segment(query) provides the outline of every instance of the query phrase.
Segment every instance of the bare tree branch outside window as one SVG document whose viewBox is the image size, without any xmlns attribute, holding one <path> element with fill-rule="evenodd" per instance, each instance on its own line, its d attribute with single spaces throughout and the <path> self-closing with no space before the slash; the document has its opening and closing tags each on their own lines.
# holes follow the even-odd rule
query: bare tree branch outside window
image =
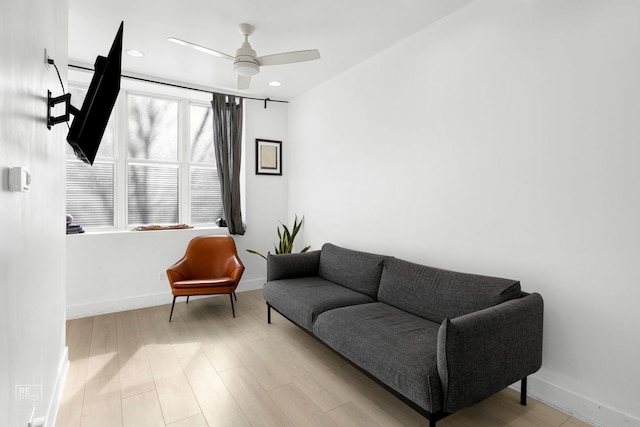
<svg viewBox="0 0 640 427">
<path fill-rule="evenodd" d="M 178 131 L 178 105 L 177 101 L 134 95 L 128 95 L 129 115 L 129 129 L 128 152 L 129 156 L 128 175 L 128 224 L 178 223 L 179 209 L 178 184 L 177 153 Z"/>
</svg>

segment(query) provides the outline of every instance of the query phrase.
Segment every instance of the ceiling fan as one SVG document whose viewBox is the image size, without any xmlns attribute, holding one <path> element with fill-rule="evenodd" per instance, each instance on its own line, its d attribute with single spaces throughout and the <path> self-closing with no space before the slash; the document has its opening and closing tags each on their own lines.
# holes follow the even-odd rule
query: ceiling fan
<svg viewBox="0 0 640 427">
<path fill-rule="evenodd" d="M 243 23 L 238 26 L 238 29 L 244 37 L 244 41 L 240 47 L 236 51 L 235 56 L 230 55 L 193 43 L 172 37 L 168 38 L 168 40 L 180 45 L 190 47 L 199 51 L 229 60 L 233 61 L 233 68 L 238 76 L 237 83 L 237 89 L 246 89 L 250 86 L 251 78 L 259 72 L 261 66 L 280 65 L 315 60 L 320 58 L 320 53 L 317 49 L 286 52 L 257 57 L 247 38 L 255 31 L 254 25 Z"/>
</svg>

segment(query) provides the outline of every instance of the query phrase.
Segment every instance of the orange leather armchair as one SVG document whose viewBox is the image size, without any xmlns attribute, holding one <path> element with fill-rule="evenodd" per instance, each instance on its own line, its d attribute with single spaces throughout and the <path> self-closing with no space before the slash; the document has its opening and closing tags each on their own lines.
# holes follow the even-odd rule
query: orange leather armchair
<svg viewBox="0 0 640 427">
<path fill-rule="evenodd" d="M 238 256 L 234 240 L 229 236 L 200 236 L 191 240 L 182 259 L 177 262 L 166 271 L 170 283 L 173 296 L 173 301 L 169 321 L 171 320 L 177 296 L 186 296 L 188 301 L 189 296 L 202 295 L 230 294 L 232 313 L 235 319 L 234 298 L 236 298 L 235 291 L 239 283 L 245 268 Z"/>
</svg>

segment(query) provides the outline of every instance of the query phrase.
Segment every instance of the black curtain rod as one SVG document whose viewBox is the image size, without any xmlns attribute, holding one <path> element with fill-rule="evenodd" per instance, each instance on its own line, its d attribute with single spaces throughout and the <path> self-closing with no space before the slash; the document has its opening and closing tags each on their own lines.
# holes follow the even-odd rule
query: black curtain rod
<svg viewBox="0 0 640 427">
<path fill-rule="evenodd" d="M 190 90 L 213 94 L 217 94 L 230 95 L 222 93 L 203 89 L 180 85 L 171 83 L 156 81 L 155 80 L 122 74 L 121 77 L 144 82 L 158 84 L 173 87 Z M 288 101 L 279 100 L 275 100 L 268 98 L 259 98 L 243 96 L 239 95 L 234 96 L 240 96 L 243 98 L 253 100 L 264 101 L 266 106 L 267 102 L 273 102 L 288 103 Z M 94 72 L 94 69 L 87 67 L 71 64 L 67 65 L 71 68 L 88 71 Z"/>
</svg>

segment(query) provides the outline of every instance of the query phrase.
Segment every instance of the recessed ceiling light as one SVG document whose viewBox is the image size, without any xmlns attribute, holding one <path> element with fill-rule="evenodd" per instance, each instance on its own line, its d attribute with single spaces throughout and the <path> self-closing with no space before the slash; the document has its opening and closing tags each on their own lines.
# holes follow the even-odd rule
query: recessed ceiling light
<svg viewBox="0 0 640 427">
<path fill-rule="evenodd" d="M 145 54 L 141 51 L 133 49 L 130 49 L 126 50 L 126 52 L 127 54 L 133 57 L 143 57 L 144 55 Z"/>
<path fill-rule="evenodd" d="M 269 83 L 270 86 L 277 87 L 281 86 L 281 82 L 277 81 L 273 81 Z"/>
</svg>

